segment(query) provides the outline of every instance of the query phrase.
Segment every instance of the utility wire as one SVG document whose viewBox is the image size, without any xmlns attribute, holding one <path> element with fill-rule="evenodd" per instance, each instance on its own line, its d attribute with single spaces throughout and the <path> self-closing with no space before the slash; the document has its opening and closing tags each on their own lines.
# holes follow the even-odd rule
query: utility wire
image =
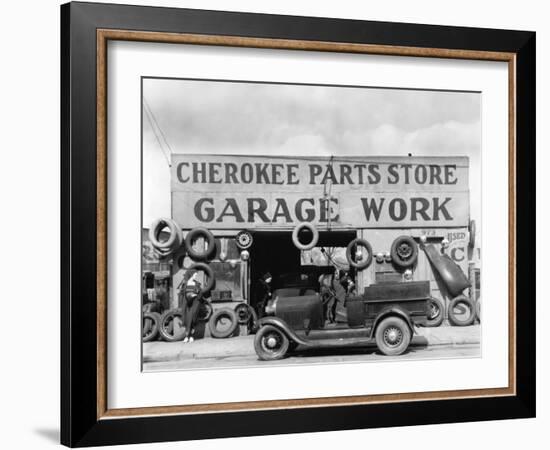
<svg viewBox="0 0 550 450">
<path fill-rule="evenodd" d="M 171 146 L 170 146 L 162 129 L 158 123 L 154 114 L 151 108 L 146 100 L 144 96 L 143 97 L 143 101 L 151 116 L 157 128 L 160 132 L 163 139 L 171 155 L 173 152 Z"/>
<path fill-rule="evenodd" d="M 159 145 L 161 152 L 163 155 L 169 167 L 171 167 L 170 159 L 164 150 L 164 148 L 153 123 L 152 119 L 151 119 L 149 111 L 145 108 L 144 107 L 144 111 L 152 130 Z"/>
</svg>

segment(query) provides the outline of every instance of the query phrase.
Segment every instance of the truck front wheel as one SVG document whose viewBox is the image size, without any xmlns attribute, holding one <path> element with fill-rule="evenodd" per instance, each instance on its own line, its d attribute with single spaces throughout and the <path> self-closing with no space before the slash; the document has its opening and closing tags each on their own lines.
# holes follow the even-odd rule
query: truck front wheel
<svg viewBox="0 0 550 450">
<path fill-rule="evenodd" d="M 257 332 L 254 341 L 254 347 L 259 359 L 268 361 L 271 360 L 275 360 L 283 358 L 288 351 L 290 343 L 288 338 L 285 333 L 276 327 L 269 325 L 263 325 Z"/>
<path fill-rule="evenodd" d="M 411 338 L 411 332 L 406 322 L 399 317 L 391 316 L 382 320 L 376 329 L 375 336 L 377 347 L 384 354 L 390 356 L 394 356 L 402 354 L 408 348 Z"/>
</svg>

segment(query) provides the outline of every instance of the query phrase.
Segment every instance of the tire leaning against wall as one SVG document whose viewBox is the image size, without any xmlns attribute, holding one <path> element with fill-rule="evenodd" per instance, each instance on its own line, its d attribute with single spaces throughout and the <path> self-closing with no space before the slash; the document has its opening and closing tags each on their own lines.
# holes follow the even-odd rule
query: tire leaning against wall
<svg viewBox="0 0 550 450">
<path fill-rule="evenodd" d="M 234 334 L 238 326 L 238 320 L 234 310 L 230 308 L 221 308 L 213 313 L 213 314 L 209 321 L 209 327 L 212 337 L 217 338 L 228 338 Z M 228 328 L 223 330 L 218 330 L 217 325 L 220 319 L 225 318 L 231 322 Z"/>
<path fill-rule="evenodd" d="M 453 298 L 449 305 L 448 310 L 448 315 L 449 321 L 452 325 L 457 326 L 467 326 L 472 324 L 475 319 L 475 306 L 467 296 L 460 295 L 454 298 Z M 458 318 L 455 314 L 454 308 L 460 304 L 464 304 L 469 310 L 469 314 L 466 319 L 462 319 Z"/>
<path fill-rule="evenodd" d="M 152 341 L 158 337 L 159 331 L 160 318 L 160 314 L 156 312 L 144 312 L 143 315 L 142 338 L 142 342 L 148 342 Z M 147 330 L 145 325 L 147 321 Z M 150 323 L 150 328 L 148 327 Z"/>
<path fill-rule="evenodd" d="M 431 318 L 430 314 L 428 314 L 428 319 L 425 327 L 437 327 L 441 325 L 444 319 L 445 313 L 445 308 L 443 302 L 435 297 L 431 297 L 428 301 L 429 307 L 429 312 L 433 312 L 436 308 L 439 312 L 435 317 Z"/>
<path fill-rule="evenodd" d="M 162 339 L 168 342 L 174 342 L 183 340 L 185 334 L 185 328 L 183 325 L 180 332 L 176 334 L 173 329 L 173 323 L 172 326 L 172 331 L 169 330 L 169 322 L 174 320 L 177 316 L 183 324 L 183 312 L 179 309 L 165 311 L 161 316 L 159 322 L 159 332 Z"/>
<path fill-rule="evenodd" d="M 476 318 L 479 323 L 481 323 L 481 296 L 480 299 L 479 297 L 475 303 L 475 306 Z"/>
</svg>

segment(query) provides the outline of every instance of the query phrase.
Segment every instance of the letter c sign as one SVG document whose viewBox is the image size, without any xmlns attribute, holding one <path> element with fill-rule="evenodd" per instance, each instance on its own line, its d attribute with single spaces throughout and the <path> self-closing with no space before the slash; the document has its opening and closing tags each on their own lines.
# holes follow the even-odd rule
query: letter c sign
<svg viewBox="0 0 550 450">
<path fill-rule="evenodd" d="M 450 253 L 451 259 L 455 262 L 460 262 L 464 261 L 466 249 L 465 250 L 464 246 L 460 246 L 460 247 L 456 246 L 449 250 L 449 255 Z M 462 244 L 462 242 L 459 243 Z"/>
</svg>

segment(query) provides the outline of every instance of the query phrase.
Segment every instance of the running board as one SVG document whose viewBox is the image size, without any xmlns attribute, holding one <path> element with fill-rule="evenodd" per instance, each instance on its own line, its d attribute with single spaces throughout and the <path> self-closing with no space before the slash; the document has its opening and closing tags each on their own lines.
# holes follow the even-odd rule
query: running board
<svg viewBox="0 0 550 450">
<path fill-rule="evenodd" d="M 375 340 L 371 338 L 349 338 L 327 339 L 319 339 L 311 340 L 304 337 L 300 336 L 302 340 L 301 345 L 318 348 L 338 347 L 351 346 L 365 346 L 374 344 Z"/>
<path fill-rule="evenodd" d="M 328 327 L 318 330 L 311 330 L 307 333 L 303 332 L 299 332 L 299 337 L 305 340 L 317 341 L 318 340 L 335 340 L 355 338 L 370 338 L 371 328 L 359 327 L 355 328 L 343 327 Z"/>
</svg>

